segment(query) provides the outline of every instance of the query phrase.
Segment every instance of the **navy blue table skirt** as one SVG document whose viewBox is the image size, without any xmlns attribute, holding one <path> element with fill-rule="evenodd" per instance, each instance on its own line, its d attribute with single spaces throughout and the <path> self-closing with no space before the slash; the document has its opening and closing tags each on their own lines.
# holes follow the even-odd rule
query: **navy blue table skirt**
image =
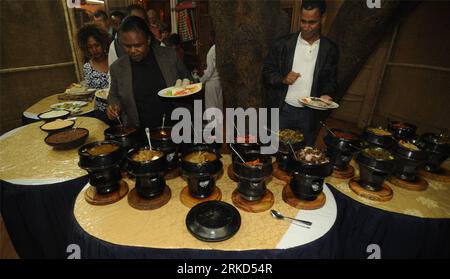
<svg viewBox="0 0 450 279">
<path fill-rule="evenodd" d="M 2 216 L 14 246 L 20 257 L 27 258 L 67 258 L 66 248 L 70 244 L 79 244 L 82 258 L 260 258 L 368 258 L 372 253 L 366 249 L 371 244 L 379 245 L 381 258 L 450 258 L 450 219 L 439 219 L 421 218 L 389 212 L 371 207 L 358 202 L 330 187 L 336 199 L 338 215 L 335 224 L 324 236 L 308 244 L 288 249 L 237 251 L 202 250 L 188 249 L 159 249 L 123 246 L 105 242 L 86 233 L 77 223 L 73 214 L 73 206 L 77 195 L 89 180 L 85 177 L 57 184 L 36 186 L 22 185 L 15 185 L 2 181 L 0 185 L 0 204 Z"/>
<path fill-rule="evenodd" d="M 74 224 L 71 218 L 76 197 L 88 181 L 88 176 L 83 177 L 65 182 L 47 185 L 16 185 L 4 181 L 0 181 L 0 203 L 1 213 L 6 227 L 12 242 L 18 254 L 21 258 L 67 258 L 66 248 L 71 242 L 71 234 Z"/>
<path fill-rule="evenodd" d="M 261 258 L 265 259 L 280 258 L 359 258 L 364 259 L 370 257 L 374 250 L 367 250 L 369 245 L 374 244 L 378 245 L 380 258 L 450 258 L 450 219 L 438 219 L 420 218 L 381 210 L 359 203 L 331 187 L 330 188 L 336 198 L 338 215 L 335 223 L 328 233 L 319 239 L 308 244 L 288 249 L 237 251 L 197 250 L 193 249 L 160 249 L 124 246 L 105 242 L 86 233 L 77 223 L 73 215 L 74 229 L 74 242 L 80 246 L 82 258 L 199 258 L 203 259 L 220 258 Z"/>
</svg>

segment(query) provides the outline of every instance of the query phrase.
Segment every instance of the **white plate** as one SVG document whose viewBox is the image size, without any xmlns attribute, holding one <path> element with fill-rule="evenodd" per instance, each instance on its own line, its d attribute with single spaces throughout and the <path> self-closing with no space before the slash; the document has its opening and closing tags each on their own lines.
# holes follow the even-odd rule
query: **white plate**
<svg viewBox="0 0 450 279">
<path fill-rule="evenodd" d="M 109 93 L 109 89 L 99 89 L 101 90 L 96 90 L 95 95 L 98 98 L 102 99 L 107 100 Z"/>
<path fill-rule="evenodd" d="M 89 95 L 95 92 L 97 90 L 95 89 L 90 88 L 85 91 L 83 92 L 69 92 L 66 94 L 78 96 L 79 95 Z"/>
<path fill-rule="evenodd" d="M 67 102 L 58 103 L 51 105 L 51 108 L 55 110 L 67 110 L 73 113 L 78 112 L 80 111 L 82 107 L 87 105 L 88 103 L 84 101 L 71 101 Z"/>
<path fill-rule="evenodd" d="M 339 107 L 339 106 L 337 103 L 333 102 L 330 103 L 332 104 L 327 104 L 324 102 L 320 100 L 322 99 L 315 97 L 308 97 L 300 99 L 299 98 L 299 102 L 305 106 L 309 107 L 310 108 L 320 110 L 324 110 L 335 109 Z M 322 105 L 316 105 L 315 103 L 311 103 L 311 101 L 314 102 L 319 102 L 319 104 L 324 104 Z"/>
<path fill-rule="evenodd" d="M 200 92 L 202 89 L 202 83 L 197 83 L 195 84 L 191 84 L 184 87 L 170 87 L 163 89 L 158 92 L 158 95 L 165 98 L 177 98 L 184 97 Z M 182 91 L 184 91 L 187 93 L 180 95 L 173 95 L 177 93 Z"/>
</svg>

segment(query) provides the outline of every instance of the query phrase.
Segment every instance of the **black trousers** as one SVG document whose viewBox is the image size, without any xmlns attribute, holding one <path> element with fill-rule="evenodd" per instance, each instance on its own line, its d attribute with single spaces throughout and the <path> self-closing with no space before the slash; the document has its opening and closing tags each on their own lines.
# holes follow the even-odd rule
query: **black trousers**
<svg viewBox="0 0 450 279">
<path fill-rule="evenodd" d="M 299 130 L 304 136 L 306 146 L 313 146 L 317 135 L 317 125 L 314 119 L 314 112 L 312 109 L 301 107 L 295 107 L 285 103 L 282 107 L 280 114 L 280 129 L 290 129 Z"/>
</svg>

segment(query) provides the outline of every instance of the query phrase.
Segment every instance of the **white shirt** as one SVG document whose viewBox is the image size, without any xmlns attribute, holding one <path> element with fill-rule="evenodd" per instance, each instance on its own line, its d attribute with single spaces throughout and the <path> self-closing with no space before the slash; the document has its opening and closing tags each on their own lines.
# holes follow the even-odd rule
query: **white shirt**
<svg viewBox="0 0 450 279">
<path fill-rule="evenodd" d="M 216 58 L 215 45 L 213 45 L 210 49 L 207 54 L 207 67 L 205 71 L 204 70 L 204 74 L 200 79 L 201 82 L 204 83 L 211 80 L 219 80 L 219 75 L 216 66 Z"/>
<path fill-rule="evenodd" d="M 117 54 L 115 48 L 115 43 L 114 45 L 115 40 L 113 40 L 110 45 L 109 47 L 108 60 L 108 66 L 112 66 L 111 65 L 114 61 L 118 59 Z"/>
<path fill-rule="evenodd" d="M 299 73 L 301 75 L 293 84 L 288 86 L 287 96 L 286 94 L 285 102 L 292 106 L 299 107 L 304 107 L 298 100 L 302 98 L 310 96 L 313 79 L 314 71 L 319 49 L 320 39 L 316 40 L 312 45 L 303 39 L 302 39 L 300 34 L 298 38 L 295 50 L 293 64 L 291 71 Z"/>
</svg>

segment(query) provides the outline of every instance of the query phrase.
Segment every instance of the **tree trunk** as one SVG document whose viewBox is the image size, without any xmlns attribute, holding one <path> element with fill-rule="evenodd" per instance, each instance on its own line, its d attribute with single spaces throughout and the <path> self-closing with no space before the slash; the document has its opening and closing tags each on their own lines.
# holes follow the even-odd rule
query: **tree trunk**
<svg viewBox="0 0 450 279">
<path fill-rule="evenodd" d="M 209 9 L 212 17 L 216 35 L 216 62 L 224 94 L 225 103 L 227 107 L 261 107 L 263 103 L 263 84 L 261 75 L 264 58 L 271 43 L 278 37 L 289 32 L 289 20 L 286 14 L 280 8 L 279 1 L 268 0 L 264 1 L 232 0 L 230 1 L 210 1 Z"/>
<path fill-rule="evenodd" d="M 345 1 L 342 5 L 332 24 L 328 37 L 338 45 L 340 52 L 340 56 L 338 72 L 338 81 L 339 85 L 338 100 L 343 96 L 371 54 L 376 48 L 384 36 L 403 16 L 411 11 L 420 1 L 383 0 L 381 3 L 381 8 L 368 8 L 365 1 Z"/>
</svg>

